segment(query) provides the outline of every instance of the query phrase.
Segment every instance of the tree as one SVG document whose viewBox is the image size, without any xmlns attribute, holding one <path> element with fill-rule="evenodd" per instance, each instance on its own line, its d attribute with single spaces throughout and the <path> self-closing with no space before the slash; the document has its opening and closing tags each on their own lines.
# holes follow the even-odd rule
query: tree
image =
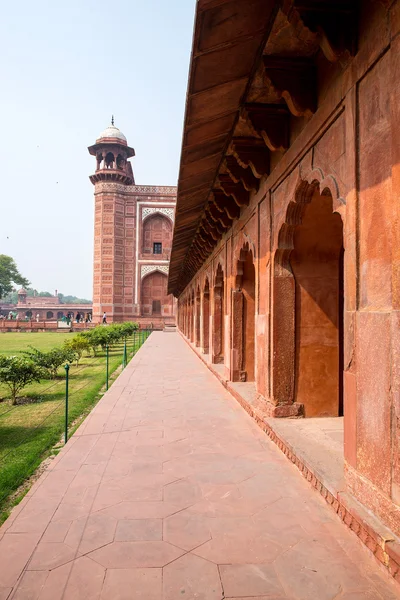
<svg viewBox="0 0 400 600">
<path fill-rule="evenodd" d="M 17 266 L 14 260 L 10 257 L 1 253 L 0 258 L 0 298 L 2 298 L 7 294 L 12 292 L 15 284 L 23 286 L 29 286 L 29 281 L 20 274 L 18 270 Z"/>
<path fill-rule="evenodd" d="M 65 348 L 54 348 L 46 352 L 43 352 L 30 346 L 30 350 L 24 352 L 30 359 L 33 362 L 39 367 L 43 369 L 49 378 L 54 379 L 57 375 L 58 368 L 67 362 L 72 362 L 75 358 L 75 354 L 72 350 Z"/>
<path fill-rule="evenodd" d="M 41 368 L 30 360 L 22 357 L 12 356 L 4 356 L 0 355 L 0 382 L 8 386 L 11 396 L 11 401 L 12 405 L 16 405 L 17 401 L 17 395 L 29 384 L 33 382 L 39 382 L 44 374 Z"/>
<path fill-rule="evenodd" d="M 78 366 L 79 362 L 84 351 L 86 351 L 89 355 L 91 347 L 87 338 L 87 337 L 80 333 L 70 339 L 64 340 L 64 348 L 73 352 L 75 356 L 76 362 L 76 366 Z"/>
</svg>

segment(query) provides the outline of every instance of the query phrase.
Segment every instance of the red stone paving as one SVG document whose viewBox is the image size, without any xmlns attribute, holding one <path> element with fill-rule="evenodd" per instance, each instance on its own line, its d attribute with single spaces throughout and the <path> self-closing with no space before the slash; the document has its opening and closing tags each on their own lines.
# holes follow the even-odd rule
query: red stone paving
<svg viewBox="0 0 400 600">
<path fill-rule="evenodd" d="M 229 394 L 222 387 L 177 334 L 154 332 L 150 338 L 0 530 L 0 600 L 223 600 L 400 600 L 400 590 L 373 558 Z"/>
</svg>

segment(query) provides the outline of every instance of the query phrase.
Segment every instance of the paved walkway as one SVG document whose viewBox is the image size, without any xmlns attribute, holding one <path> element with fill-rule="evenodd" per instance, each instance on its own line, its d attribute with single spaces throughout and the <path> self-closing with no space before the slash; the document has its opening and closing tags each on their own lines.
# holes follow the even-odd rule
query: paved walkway
<svg viewBox="0 0 400 600">
<path fill-rule="evenodd" d="M 36 485 L 2 528 L 0 546 L 0 600 L 220 600 L 224 598 L 270 600 L 399 600 L 399 589 L 310 486 L 218 382 L 176 333 L 154 333 Z"/>
</svg>

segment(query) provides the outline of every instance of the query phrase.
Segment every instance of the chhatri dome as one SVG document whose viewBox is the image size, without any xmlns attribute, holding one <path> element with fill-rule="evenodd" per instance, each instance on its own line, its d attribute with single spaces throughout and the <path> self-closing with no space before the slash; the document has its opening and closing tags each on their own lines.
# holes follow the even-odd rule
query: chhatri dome
<svg viewBox="0 0 400 600">
<path fill-rule="evenodd" d="M 106 139 L 117 139 L 121 142 L 127 145 L 127 140 L 125 136 L 114 124 L 114 117 L 112 117 L 111 123 L 99 136 L 96 140 L 96 144 L 97 143 Z"/>
</svg>

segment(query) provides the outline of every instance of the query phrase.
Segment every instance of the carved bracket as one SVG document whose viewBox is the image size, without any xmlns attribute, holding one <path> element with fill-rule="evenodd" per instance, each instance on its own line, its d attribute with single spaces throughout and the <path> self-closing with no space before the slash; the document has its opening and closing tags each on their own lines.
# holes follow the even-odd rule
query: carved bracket
<svg viewBox="0 0 400 600">
<path fill-rule="evenodd" d="M 233 220 L 239 218 L 240 214 L 240 209 L 231 196 L 226 196 L 226 194 L 219 189 L 213 189 L 213 201 L 219 210 L 226 213 L 229 218 Z"/>
<path fill-rule="evenodd" d="M 255 177 L 260 178 L 265 175 L 269 175 L 270 165 L 270 153 L 263 140 L 249 137 L 238 137 L 232 139 L 231 146 L 231 150 L 232 154 L 236 159 L 239 165 L 244 168 L 250 168 Z"/>
<path fill-rule="evenodd" d="M 225 160 L 225 165 L 228 172 L 233 182 L 238 183 L 240 180 L 244 187 L 248 192 L 253 190 L 258 191 L 259 187 L 259 179 L 255 177 L 250 169 L 242 168 L 234 157 L 228 155 Z"/>
<path fill-rule="evenodd" d="M 320 37 L 320 47 L 327 59 L 332 62 L 337 61 L 341 54 L 347 51 L 351 56 L 355 56 L 357 45 L 357 4 L 356 0 L 294 0 L 293 7 L 297 12 L 306 27 L 314 33 L 318 33 Z"/>
<path fill-rule="evenodd" d="M 260 133 L 265 143 L 271 151 L 286 150 L 289 146 L 289 111 L 285 105 L 277 104 L 269 104 L 249 103 L 245 105 L 245 111 L 251 124 L 256 132 Z"/>
<path fill-rule="evenodd" d="M 316 74 L 316 69 L 314 64 L 311 60 L 300 58 L 291 58 L 272 56 L 264 56 L 263 60 L 266 75 L 271 82 L 276 91 L 286 102 L 291 113 L 296 116 L 309 116 L 315 112 L 317 105 Z"/>
<path fill-rule="evenodd" d="M 249 202 L 249 192 L 246 190 L 241 182 L 236 183 L 232 181 L 231 177 L 227 174 L 220 174 L 218 178 L 219 185 L 223 192 L 228 196 L 232 196 L 238 207 L 248 206 Z"/>
</svg>

